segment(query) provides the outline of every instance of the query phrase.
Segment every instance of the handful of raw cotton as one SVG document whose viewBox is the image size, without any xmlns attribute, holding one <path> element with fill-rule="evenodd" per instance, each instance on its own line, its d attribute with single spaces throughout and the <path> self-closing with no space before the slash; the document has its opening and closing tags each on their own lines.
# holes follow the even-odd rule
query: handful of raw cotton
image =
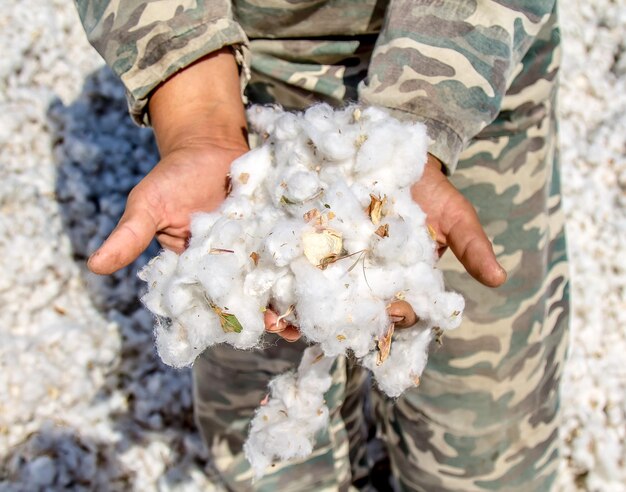
<svg viewBox="0 0 626 492">
<path fill-rule="evenodd" d="M 441 273 L 435 269 L 436 248 L 420 208 L 411 199 L 410 188 L 421 176 L 426 158 L 426 134 L 422 124 L 400 122 L 378 109 L 351 107 L 336 111 L 324 103 L 297 114 L 267 107 L 252 107 L 247 114 L 252 127 L 264 138 L 263 144 L 236 160 L 231 167 L 232 191 L 218 211 L 193 217 L 189 247 L 181 256 L 165 250 L 140 273 L 149 286 L 142 302 L 159 317 L 155 340 L 163 361 L 174 366 L 189 365 L 207 347 L 224 341 L 242 350 L 258 346 L 264 331 L 264 310 L 269 306 L 299 328 L 306 339 L 314 345 L 306 351 L 297 373 L 280 376 L 270 384 L 270 397 L 254 417 L 245 451 L 258 477 L 275 458 L 303 457 L 311 452 L 315 433 L 327 424 L 328 414 L 323 395 L 331 385 L 330 368 L 335 357 L 350 351 L 373 373 L 380 389 L 394 398 L 417 383 L 426 363 L 428 346 L 435 331 L 458 327 L 465 302 L 458 294 L 445 292 Z M 385 308 L 395 300 L 407 300 L 419 318 L 417 326 L 395 332 Z"/>
</svg>

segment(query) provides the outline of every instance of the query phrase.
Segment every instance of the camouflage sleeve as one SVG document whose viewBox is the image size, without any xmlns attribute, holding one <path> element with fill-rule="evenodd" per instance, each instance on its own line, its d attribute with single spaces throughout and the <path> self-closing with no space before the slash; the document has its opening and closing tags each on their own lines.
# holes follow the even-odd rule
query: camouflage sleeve
<svg viewBox="0 0 626 492">
<path fill-rule="evenodd" d="M 130 113 L 138 124 L 148 124 L 147 103 L 150 93 L 162 82 L 181 69 L 204 56 L 225 46 L 233 46 L 238 62 L 243 68 L 242 84 L 246 83 L 247 66 L 247 38 L 243 30 L 233 18 L 230 0 L 75 0 L 81 20 L 90 42 L 120 78 L 126 87 Z"/>
<path fill-rule="evenodd" d="M 446 164 L 449 172 L 454 172 L 459 154 L 470 140 L 496 118 L 504 95 L 518 68 L 520 61 L 555 8 L 555 0 L 469 0 L 461 2 L 457 0 L 391 0 L 386 13 L 385 23 L 378 38 L 368 71 L 368 77 L 359 87 L 360 100 L 392 109 L 397 116 L 422 120 L 427 126 L 431 140 L 431 152 Z"/>
</svg>

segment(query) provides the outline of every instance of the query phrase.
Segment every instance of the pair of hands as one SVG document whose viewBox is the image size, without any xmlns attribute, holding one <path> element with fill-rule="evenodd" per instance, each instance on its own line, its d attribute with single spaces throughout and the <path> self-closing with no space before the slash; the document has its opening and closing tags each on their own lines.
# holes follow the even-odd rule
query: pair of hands
<svg viewBox="0 0 626 492">
<path fill-rule="evenodd" d="M 88 268 L 96 274 L 110 274 L 130 264 L 144 251 L 155 236 L 163 247 L 181 253 L 190 234 L 190 218 L 193 213 L 215 210 L 226 197 L 227 175 L 233 160 L 248 151 L 245 115 L 239 91 L 238 69 L 232 54 L 228 49 L 223 49 L 199 61 L 171 78 L 154 92 L 150 100 L 150 114 L 161 156 L 160 163 L 129 193 L 125 211 L 117 226 L 101 247 L 88 260 Z M 496 260 L 491 244 L 483 230 L 473 207 L 446 178 L 437 159 L 429 155 L 422 179 L 411 188 L 413 198 L 426 213 L 428 223 L 434 230 L 442 253 L 448 246 L 470 274 L 485 286 L 497 287 L 506 281 L 506 273 Z M 301 337 L 297 328 L 278 319 L 278 315 L 269 309 L 264 316 L 268 332 L 278 333 L 287 340 L 294 341 Z M 411 326 L 416 320 L 415 314 L 406 302 L 398 302 L 389 306 L 389 313 L 397 327 Z"/>
</svg>

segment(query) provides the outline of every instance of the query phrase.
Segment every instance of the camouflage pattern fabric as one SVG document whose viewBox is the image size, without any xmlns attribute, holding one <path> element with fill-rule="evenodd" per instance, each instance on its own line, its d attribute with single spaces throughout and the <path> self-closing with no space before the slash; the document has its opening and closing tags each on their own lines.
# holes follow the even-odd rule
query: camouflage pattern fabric
<svg viewBox="0 0 626 492">
<path fill-rule="evenodd" d="M 525 59 L 518 76 L 504 100 L 508 104 L 523 97 L 530 117 L 513 121 L 506 110 L 474 140 L 462 154 L 452 181 L 476 207 L 483 225 L 493 241 L 499 260 L 510 274 L 507 283 L 496 291 L 473 282 L 450 254 L 443 257 L 440 266 L 446 273 L 446 284 L 464 294 L 467 304 L 463 324 L 459 329 L 446 335 L 441 348 L 433 352 L 418 389 L 411 391 L 394 403 L 378 395 L 377 413 L 401 490 L 446 491 L 457 490 L 550 491 L 557 474 L 559 385 L 567 348 L 569 284 L 560 191 L 555 116 L 555 86 L 551 83 L 558 60 L 558 32 L 552 29 L 543 32 Z"/>
<path fill-rule="evenodd" d="M 389 452 L 394 476 L 402 490 L 447 491 L 501 490 L 548 491 L 556 476 L 559 382 L 566 351 L 569 296 L 565 244 L 560 202 L 555 96 L 560 50 L 554 0 L 392 0 L 388 2 L 361 0 L 238 0 L 232 3 L 175 0 L 167 4 L 151 0 L 91 2 L 76 0 L 89 37 L 127 86 L 132 113 L 146 124 L 144 107 L 151 90 L 181 67 L 219 47 L 232 45 L 238 54 L 248 98 L 254 102 L 276 102 L 297 110 L 320 100 L 338 105 L 351 100 L 380 105 L 399 117 L 424 121 L 430 131 L 432 153 L 444 161 L 455 185 L 472 201 L 510 279 L 499 290 L 486 289 L 470 278 L 448 253 L 441 261 L 449 288 L 462 292 L 467 302 L 464 325 L 444 339 L 443 347 L 435 348 L 419 388 L 392 402 L 379 395 L 375 396 L 377 420 Z M 196 419 L 214 459 L 216 479 L 228 490 L 347 490 L 364 475 L 362 401 L 364 374 L 342 359 L 334 369 L 334 385 L 326 397 L 331 411 L 331 427 L 319 437 L 314 455 L 305 462 L 275 465 L 264 479 L 253 484 L 241 448 L 252 413 L 264 396 L 270 377 L 296 365 L 303 344 L 290 345 L 268 335 L 265 349 L 245 353 L 223 346 L 208 350 L 194 365 Z M 191 33 L 184 24 L 199 27 Z"/>
</svg>

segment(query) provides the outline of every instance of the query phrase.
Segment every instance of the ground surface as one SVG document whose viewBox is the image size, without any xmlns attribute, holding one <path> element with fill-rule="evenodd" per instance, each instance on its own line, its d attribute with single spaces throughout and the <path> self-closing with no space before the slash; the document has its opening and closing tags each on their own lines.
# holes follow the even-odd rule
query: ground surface
<svg viewBox="0 0 626 492">
<path fill-rule="evenodd" d="M 88 45 L 70 1 L 19 0 L 0 17 L 0 257 L 0 490 L 30 491 L 49 486 L 51 490 L 212 490 L 203 468 L 205 460 L 191 421 L 190 373 L 163 367 L 152 350 L 151 319 L 135 300 L 141 287 L 133 267 L 110 278 L 95 278 L 84 273 L 83 260 L 108 233 L 121 213 L 126 193 L 155 162 L 156 151 L 149 131 L 136 128 L 128 120 L 122 90 Z M 626 198 L 626 6 L 618 1 L 563 2 L 565 61 L 562 75 L 561 112 L 563 181 L 572 265 L 573 317 L 570 356 L 563 388 L 562 464 L 558 490 L 626 491 L 626 363 Z"/>
</svg>

